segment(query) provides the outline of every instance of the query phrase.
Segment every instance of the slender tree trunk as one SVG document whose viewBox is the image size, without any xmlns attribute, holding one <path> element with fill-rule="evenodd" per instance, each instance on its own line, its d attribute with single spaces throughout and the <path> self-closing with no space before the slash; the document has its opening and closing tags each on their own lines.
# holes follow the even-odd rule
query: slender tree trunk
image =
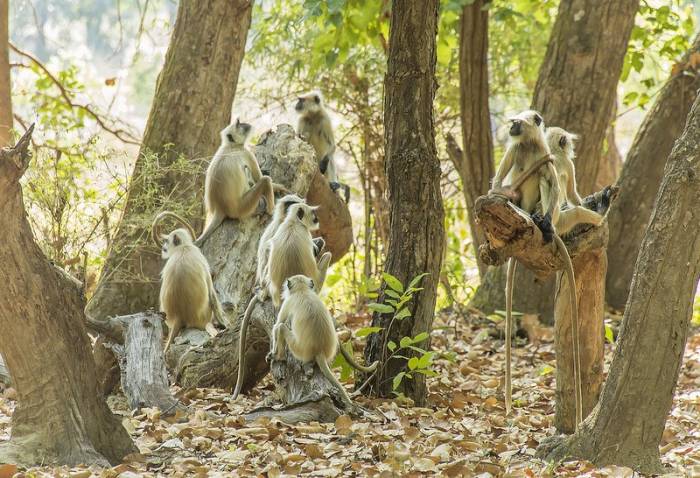
<svg viewBox="0 0 700 478">
<path fill-rule="evenodd" d="M 0 447 L 0 463 L 44 464 L 55 463 L 74 465 L 81 463 L 117 464 L 127 454 L 135 451 L 132 441 L 118 419 L 113 416 L 100 394 L 90 342 L 84 326 L 84 302 L 80 285 L 63 271 L 51 265 L 35 242 L 25 213 L 19 181 L 28 165 L 30 156 L 27 151 L 31 129 L 14 149 L 5 149 L 0 152 L 0 240 L 4 245 L 0 250 L 0 261 L 7 266 L 0 269 L 0 321 L 0 346 L 17 390 L 19 403 L 12 417 L 12 438 Z"/>
<path fill-rule="evenodd" d="M 478 259 L 478 248 L 485 240 L 484 233 L 474 220 L 474 206 L 476 198 L 488 192 L 491 179 L 494 175 L 493 144 L 489 104 L 488 59 L 488 11 L 486 7 L 491 0 L 478 0 L 463 7 L 461 20 L 460 35 L 460 111 L 464 150 L 459 152 L 452 147 L 450 156 L 461 179 L 469 218 L 470 232 L 480 275 L 483 277 L 488 267 Z"/>
<path fill-rule="evenodd" d="M 611 306 L 621 309 L 626 303 L 637 256 L 652 210 L 654 199 L 663 175 L 665 162 L 676 140 L 683 130 L 684 121 L 696 97 L 700 84 L 700 70 L 696 60 L 691 61 L 691 55 L 700 55 L 700 34 L 690 49 L 677 66 L 642 123 L 629 152 L 619 180 L 620 194 L 609 215 L 610 235 L 609 257 L 610 267 L 606 282 L 606 299 Z"/>
<path fill-rule="evenodd" d="M 662 474 L 659 445 L 670 408 L 682 361 L 696 288 L 700 274 L 700 212 L 696 206 L 700 201 L 700 99 L 696 98 L 682 135 L 676 142 L 666 164 L 663 180 L 657 195 L 652 215 L 640 248 L 622 328 L 615 353 L 599 403 L 578 432 L 567 439 L 555 439 L 541 449 L 550 459 L 557 459 L 572 456 L 590 460 L 599 466 L 613 464 L 631 467 L 644 474 Z"/>
<path fill-rule="evenodd" d="M 8 146 L 12 138 L 13 118 L 13 114 L 11 96 L 11 83 L 9 59 L 9 0 L 0 0 L 0 147 Z"/>
<path fill-rule="evenodd" d="M 174 30 L 163 68 L 159 77 L 140 152 L 136 162 L 126 205 L 119 228 L 115 236 L 96 292 L 88 306 L 88 314 L 97 318 L 140 311 L 156 305 L 161 261 L 158 251 L 148 243 L 148 231 L 155 212 L 162 207 L 175 205 L 192 220 L 200 217 L 203 186 L 202 159 L 211 158 L 220 141 L 219 132 L 231 120 L 231 110 L 250 22 L 253 2 L 249 0 L 182 0 L 179 5 Z M 184 156 L 194 167 L 179 173 L 174 171 L 156 179 L 150 176 L 151 172 L 173 164 Z"/>
<path fill-rule="evenodd" d="M 384 108 L 385 122 L 386 166 L 389 187 L 390 215 L 390 233 L 385 271 L 393 275 L 406 285 L 420 273 L 428 273 L 421 283 L 423 290 L 417 292 L 410 304 L 411 316 L 395 323 L 388 331 L 392 316 L 375 314 L 372 325 L 383 327 L 383 332 L 371 335 L 365 354 L 369 361 L 381 360 L 380 370 L 373 383 L 373 391 L 381 396 L 389 396 L 392 391 L 392 378 L 407 367 L 404 359 L 386 360 L 385 337 L 398 343 L 402 337 L 431 331 L 444 244 L 444 216 L 440 186 L 441 172 L 434 139 L 433 101 L 437 84 L 435 79 L 436 45 L 439 0 L 395 0 L 392 7 Z M 412 379 L 404 380 L 400 390 L 418 404 L 424 404 L 426 396 L 425 378 L 420 374 L 414 374 Z M 380 301 L 386 297 L 382 291 Z"/>
<path fill-rule="evenodd" d="M 616 99 L 616 91 L 629 38 L 638 6 L 640 0 L 561 0 L 533 97 L 533 108 L 541 112 L 547 126 L 558 126 L 582 136 L 577 145 L 576 171 L 579 190 L 584 196 L 590 193 L 597 175 L 606 131 Z M 530 271 L 520 269 L 515 280 L 514 309 L 526 313 L 539 313 L 545 322 L 553 323 L 553 280 L 538 281 Z M 487 277 L 477 291 L 471 305 L 488 312 L 505 307 L 505 296 L 496 292 L 505 290 L 505 272 L 490 269 L 486 276 L 494 274 L 500 277 Z M 500 297 L 499 302 L 487 302 L 488 297 Z M 496 291 L 487 288 L 496 287 Z"/>
<path fill-rule="evenodd" d="M 611 113 L 611 118 L 607 129 L 605 138 L 604 151 L 601 157 L 597 175 L 594 187 L 594 191 L 599 191 L 606 187 L 616 183 L 622 169 L 623 163 L 622 157 L 616 143 L 615 127 L 617 115 L 617 104 L 615 104 Z"/>
</svg>

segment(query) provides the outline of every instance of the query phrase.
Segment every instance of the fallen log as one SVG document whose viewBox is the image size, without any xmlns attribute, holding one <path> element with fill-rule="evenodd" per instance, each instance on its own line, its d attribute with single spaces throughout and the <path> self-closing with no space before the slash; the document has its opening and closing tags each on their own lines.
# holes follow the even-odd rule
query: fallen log
<svg viewBox="0 0 700 478">
<path fill-rule="evenodd" d="M 555 348 L 557 360 L 555 425 L 560 432 L 571 433 L 575 428 L 575 401 L 573 375 L 572 312 L 570 302 L 570 285 L 563 270 L 565 264 L 553 243 L 544 244 L 541 232 L 529 215 L 502 197 L 495 195 L 486 195 L 478 198 L 475 204 L 477 222 L 483 227 L 487 240 L 479 249 L 480 260 L 489 265 L 499 266 L 512 257 L 542 279 L 556 272 L 557 282 L 555 300 Z M 582 390 L 583 394 L 583 416 L 587 416 L 597 402 L 603 381 L 604 325 L 603 321 L 605 276 L 607 271 L 607 254 L 608 229 L 607 220 L 597 227 L 581 224 L 562 238 L 572 259 L 578 303 Z M 604 215 L 610 206 L 603 206 L 603 190 L 584 199 L 584 206 Z M 613 188 L 610 198 L 610 204 L 617 194 L 617 189 Z"/>
</svg>

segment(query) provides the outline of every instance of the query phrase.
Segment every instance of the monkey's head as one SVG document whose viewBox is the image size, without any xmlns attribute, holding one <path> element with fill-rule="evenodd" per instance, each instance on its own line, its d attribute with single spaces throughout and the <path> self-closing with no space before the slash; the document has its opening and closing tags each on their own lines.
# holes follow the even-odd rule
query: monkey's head
<svg viewBox="0 0 700 478">
<path fill-rule="evenodd" d="M 295 194 L 289 194 L 276 201 L 275 211 L 272 219 L 278 223 L 285 218 L 290 207 L 295 204 L 304 203 L 304 199 L 301 198 Z"/>
<path fill-rule="evenodd" d="M 526 110 L 508 119 L 509 126 L 509 133 L 510 141 L 516 143 L 521 143 L 535 141 L 539 140 L 543 138 L 545 129 L 544 122 L 541 115 L 537 111 L 531 110 Z"/>
<path fill-rule="evenodd" d="M 239 146 L 244 145 L 252 130 L 252 126 L 247 123 L 240 122 L 240 119 L 237 119 L 236 122 L 229 125 L 220 132 L 222 143 L 224 145 L 234 146 L 235 145 Z"/>
<path fill-rule="evenodd" d="M 310 206 L 302 202 L 290 206 L 285 220 L 297 221 L 301 222 L 309 231 L 313 231 L 318 230 L 320 226 L 316 212 L 319 206 Z"/>
<path fill-rule="evenodd" d="M 574 146 L 574 142 L 578 139 L 578 135 L 569 132 L 560 127 L 550 127 L 546 129 L 546 139 L 552 153 L 557 156 L 563 156 L 570 159 L 573 159 L 575 155 Z"/>
<path fill-rule="evenodd" d="M 161 252 L 162 259 L 168 259 L 172 254 L 176 250 L 180 247 L 194 244 L 193 240 L 189 232 L 183 228 L 179 228 L 167 235 L 162 235 L 161 238 L 163 242 Z"/>
<path fill-rule="evenodd" d="M 297 97 L 297 102 L 295 106 L 295 110 L 302 115 L 306 113 L 313 113 L 319 111 L 323 106 L 323 99 L 320 92 L 312 92 L 302 96 Z"/>
<path fill-rule="evenodd" d="M 300 292 L 305 292 L 309 290 L 314 290 L 315 285 L 313 280 L 305 275 L 300 274 L 292 276 L 285 281 L 283 288 L 283 295 L 286 299 L 290 294 Z"/>
</svg>

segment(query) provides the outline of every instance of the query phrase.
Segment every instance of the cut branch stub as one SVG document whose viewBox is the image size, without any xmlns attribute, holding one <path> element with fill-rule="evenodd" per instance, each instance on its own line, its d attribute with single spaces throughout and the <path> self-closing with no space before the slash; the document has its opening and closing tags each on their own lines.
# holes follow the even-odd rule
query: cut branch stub
<svg viewBox="0 0 700 478">
<path fill-rule="evenodd" d="M 551 274 L 564 268 L 564 263 L 553 244 L 544 244 L 541 232 L 528 214 L 500 195 L 488 195 L 477 198 L 475 206 L 475 214 L 479 223 L 484 229 L 488 242 L 482 245 L 479 250 L 480 259 L 489 265 L 498 266 L 506 262 L 508 258 L 513 257 L 543 280 Z M 608 230 L 605 223 L 599 227 L 583 224 L 578 225 L 568 234 L 562 238 L 572 259 L 578 254 L 588 251 L 602 248 L 607 245 Z M 607 205 L 602 201 L 603 191 L 596 193 L 585 198 L 583 206 L 604 215 L 617 194 L 618 189 L 613 186 Z"/>
</svg>

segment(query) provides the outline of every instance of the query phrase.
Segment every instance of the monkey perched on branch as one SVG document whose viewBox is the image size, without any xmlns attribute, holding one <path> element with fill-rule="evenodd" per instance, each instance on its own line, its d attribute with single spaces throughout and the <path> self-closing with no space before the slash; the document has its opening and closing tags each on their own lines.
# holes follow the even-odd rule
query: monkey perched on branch
<svg viewBox="0 0 700 478">
<path fill-rule="evenodd" d="M 577 303 L 573 267 L 568 251 L 555 229 L 555 225 L 559 222 L 561 197 L 559 174 L 554 164 L 554 158 L 546 141 L 544 120 L 537 111 L 527 110 L 509 119 L 509 142 L 503 159 L 493 180 L 493 189 L 488 193 L 502 195 L 531 215 L 533 221 L 542 232 L 543 238 L 547 243 L 553 241 L 565 263 L 565 271 L 570 282 L 574 353 L 574 376 L 577 425 L 582 421 L 582 404 Z M 512 307 L 512 299 L 516 260 L 512 257 L 508 260 L 506 284 L 506 361 L 505 398 L 506 412 L 510 413 L 512 406 L 511 352 L 511 343 L 513 330 Z M 503 180 L 507 177 L 511 186 L 503 187 Z"/>
</svg>

